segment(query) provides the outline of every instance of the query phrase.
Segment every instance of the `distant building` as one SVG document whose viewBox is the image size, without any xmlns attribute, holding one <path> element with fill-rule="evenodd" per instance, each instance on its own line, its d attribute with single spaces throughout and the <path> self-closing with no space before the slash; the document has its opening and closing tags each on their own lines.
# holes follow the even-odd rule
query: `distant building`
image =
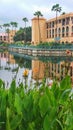
<svg viewBox="0 0 73 130">
<path fill-rule="evenodd" d="M 3 33 L 5 32 L 0 33 L 0 42 L 3 41 L 1 42 L 12 43 L 14 42 L 13 38 L 16 32 L 16 30 L 10 30 L 9 33 Z"/>
<path fill-rule="evenodd" d="M 14 42 L 13 37 L 15 36 L 16 30 L 10 30 L 9 33 L 9 43 L 13 43 Z"/>
<path fill-rule="evenodd" d="M 1 41 L 4 42 L 8 42 L 8 34 L 6 33 L 0 33 L 0 43 Z"/>
<path fill-rule="evenodd" d="M 59 15 L 61 16 L 57 17 L 57 30 L 56 27 L 56 18 L 49 19 L 48 21 L 43 18 L 39 18 L 40 31 L 41 37 L 41 41 L 44 42 L 44 41 L 47 42 L 55 41 L 57 40 L 62 43 L 73 43 L 73 13 L 68 13 L 70 14 Z M 33 18 L 32 21 L 32 42 L 35 44 L 39 43 L 39 35 L 38 22 L 38 18 Z"/>
</svg>

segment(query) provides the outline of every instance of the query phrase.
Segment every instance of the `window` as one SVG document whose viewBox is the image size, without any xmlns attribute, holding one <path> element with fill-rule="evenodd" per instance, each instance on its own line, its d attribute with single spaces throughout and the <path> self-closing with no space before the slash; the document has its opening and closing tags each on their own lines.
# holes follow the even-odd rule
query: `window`
<svg viewBox="0 0 73 130">
<path fill-rule="evenodd" d="M 59 23 L 61 23 L 61 20 L 59 20 Z"/>
<path fill-rule="evenodd" d="M 69 36 L 69 27 L 67 25 L 66 30 L 66 36 Z"/>
<path fill-rule="evenodd" d="M 47 39 L 48 37 L 48 29 L 47 31 Z"/>
<path fill-rule="evenodd" d="M 52 36 L 54 39 L 54 29 L 52 29 Z"/>
<path fill-rule="evenodd" d="M 48 23 L 46 23 L 46 28 L 48 28 Z"/>
<path fill-rule="evenodd" d="M 71 17 L 72 25 L 73 23 L 73 17 Z"/>
<path fill-rule="evenodd" d="M 73 36 L 73 27 L 72 25 L 71 32 L 71 36 Z"/>
<path fill-rule="evenodd" d="M 70 20 L 70 18 L 68 16 L 66 19 L 66 25 L 68 25 Z"/>
<path fill-rule="evenodd" d="M 65 19 L 62 19 L 62 25 L 65 25 Z"/>
<path fill-rule="evenodd" d="M 65 28 L 63 26 L 62 31 L 62 37 L 66 36 L 65 35 Z"/>
<path fill-rule="evenodd" d="M 54 27 L 54 20 L 52 23 L 52 27 Z"/>
</svg>

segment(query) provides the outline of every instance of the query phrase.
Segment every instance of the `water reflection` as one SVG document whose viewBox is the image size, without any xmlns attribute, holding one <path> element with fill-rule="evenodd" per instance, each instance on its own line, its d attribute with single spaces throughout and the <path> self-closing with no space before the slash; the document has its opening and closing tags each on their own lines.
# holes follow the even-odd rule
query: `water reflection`
<svg viewBox="0 0 73 130">
<path fill-rule="evenodd" d="M 51 80 L 55 79 L 60 80 L 67 75 L 67 74 L 71 76 L 72 83 L 73 81 L 73 58 L 71 57 L 35 57 L 24 55 L 25 54 L 10 53 L 6 51 L 4 52 L 0 52 L 0 78 L 4 80 L 7 86 L 9 85 L 7 84 L 10 84 L 13 79 L 16 79 L 17 86 L 20 82 L 24 82 L 25 84 L 25 81 L 23 77 L 23 73 L 25 69 L 28 69 L 29 70 L 28 81 L 27 81 L 29 85 L 30 87 L 30 85 L 33 80 L 37 80 L 41 79 L 45 77 L 47 79 L 53 79 Z"/>
<path fill-rule="evenodd" d="M 14 56 L 10 54 L 6 51 L 7 52 L 0 52 L 0 78 L 5 81 L 6 85 L 9 86 L 9 85 L 13 79 L 16 79 L 17 86 L 20 82 L 24 82 L 23 75 L 22 77 L 23 73 L 23 72 L 25 68 L 25 67 L 29 69 L 30 71 L 31 69 L 31 60 L 27 60 L 21 57 L 15 56 Z M 29 73 L 30 74 L 31 70 Z M 30 75 L 29 77 L 30 80 Z M 27 64 L 28 63 L 30 64 Z"/>
</svg>

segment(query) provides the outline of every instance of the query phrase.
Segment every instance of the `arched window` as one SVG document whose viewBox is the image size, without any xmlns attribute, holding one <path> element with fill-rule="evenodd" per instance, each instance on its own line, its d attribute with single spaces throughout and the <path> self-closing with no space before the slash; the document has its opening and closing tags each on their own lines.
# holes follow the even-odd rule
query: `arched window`
<svg viewBox="0 0 73 130">
<path fill-rule="evenodd" d="M 59 38 L 61 34 L 61 29 L 59 27 L 58 32 Z"/>
<path fill-rule="evenodd" d="M 63 26 L 62 31 L 62 37 L 66 36 L 65 35 L 65 28 Z"/>
<path fill-rule="evenodd" d="M 57 36 L 57 29 L 55 29 L 55 36 Z"/>
<path fill-rule="evenodd" d="M 72 34 L 73 32 L 73 25 L 71 31 L 72 29 Z"/>
<path fill-rule="evenodd" d="M 69 27 L 67 25 L 66 30 L 66 36 L 70 35 L 69 34 Z"/>
<path fill-rule="evenodd" d="M 71 28 L 71 36 L 73 36 L 73 25 Z"/>
<path fill-rule="evenodd" d="M 54 29 L 52 29 L 52 37 L 54 37 Z"/>
<path fill-rule="evenodd" d="M 66 28 L 66 32 L 69 32 L 69 27 L 67 26 Z"/>
<path fill-rule="evenodd" d="M 58 31 L 59 35 L 61 33 L 61 29 L 59 27 Z"/>
<path fill-rule="evenodd" d="M 67 43 L 68 43 L 68 41 L 64 42 Z"/>
</svg>

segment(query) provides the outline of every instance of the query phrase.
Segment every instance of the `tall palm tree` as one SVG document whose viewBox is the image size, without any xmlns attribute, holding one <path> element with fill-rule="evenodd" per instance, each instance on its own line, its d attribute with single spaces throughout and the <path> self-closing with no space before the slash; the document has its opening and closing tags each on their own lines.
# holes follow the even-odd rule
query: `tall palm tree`
<svg viewBox="0 0 73 130">
<path fill-rule="evenodd" d="M 17 22 L 13 22 L 13 26 L 15 29 L 15 33 L 16 31 L 16 27 L 17 29 L 18 23 Z"/>
<path fill-rule="evenodd" d="M 13 32 L 14 23 L 15 22 L 10 22 L 10 25 L 12 26 L 12 30 Z"/>
<path fill-rule="evenodd" d="M 53 5 L 51 10 L 56 12 L 56 34 L 57 32 L 57 15 L 59 11 L 60 13 L 62 9 L 61 8 L 59 5 L 60 4 L 55 4 L 57 5 Z M 57 33 L 56 36 L 57 38 Z"/>
<path fill-rule="evenodd" d="M 28 20 L 25 16 L 22 20 L 25 22 L 25 33 L 24 31 L 25 35 L 25 41 L 23 42 L 26 42 L 26 22 L 28 22 Z"/>
<path fill-rule="evenodd" d="M 5 33 L 6 31 L 6 27 L 7 29 L 8 25 L 6 22 L 5 24 L 3 24 L 4 29 L 5 27 Z"/>
<path fill-rule="evenodd" d="M 9 42 L 9 30 L 10 24 L 8 22 L 6 31 L 8 34 L 8 44 Z"/>
<path fill-rule="evenodd" d="M 7 31 L 7 28 L 9 30 L 10 24 L 8 23 L 4 24 L 3 26 L 5 29 L 5 33 L 8 33 L 8 43 L 9 41 L 9 31 Z"/>
<path fill-rule="evenodd" d="M 38 24 L 39 36 L 39 44 L 41 41 L 41 37 L 40 28 L 39 17 L 42 17 L 44 15 L 39 11 L 38 11 L 34 13 L 35 17 L 36 15 L 38 19 Z"/>
<path fill-rule="evenodd" d="M 0 31 L 2 29 L 2 25 L 0 25 Z M 1 42 L 1 37 L 0 40 Z"/>
</svg>

